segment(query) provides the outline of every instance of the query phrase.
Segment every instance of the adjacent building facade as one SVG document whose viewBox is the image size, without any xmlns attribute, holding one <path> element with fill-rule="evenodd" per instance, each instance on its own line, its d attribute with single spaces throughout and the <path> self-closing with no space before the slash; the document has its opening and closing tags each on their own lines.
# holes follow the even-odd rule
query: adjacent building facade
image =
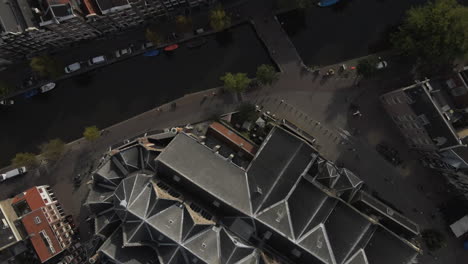
<svg viewBox="0 0 468 264">
<path fill-rule="evenodd" d="M 94 220 L 95 235 L 102 241 L 95 254 L 90 258 L 90 262 L 117 263 L 175 263 L 246 263 L 377 264 L 414 263 L 420 250 L 413 240 L 419 233 L 419 227 L 388 206 L 362 191 L 363 182 L 351 171 L 337 166 L 321 157 L 306 139 L 280 126 L 274 127 L 260 146 L 249 146 L 221 124 L 214 123 L 205 136 L 196 136 L 189 132 L 161 133 L 136 139 L 111 151 L 94 173 L 92 189 L 86 202 Z"/>
<path fill-rule="evenodd" d="M 74 42 L 95 38 L 99 36 L 128 29 L 162 17 L 169 17 L 181 14 L 189 14 L 194 11 L 213 4 L 215 0 L 85 0 L 81 1 L 69 0 L 46 0 L 42 1 L 14 0 L 7 0 L 0 3 L 0 59 L 11 60 L 20 60 L 50 49 L 66 46 Z"/>
<path fill-rule="evenodd" d="M 426 80 L 382 95 L 381 100 L 384 107 L 404 137 L 410 147 L 423 153 L 423 161 L 427 166 L 440 171 L 446 175 L 452 184 L 468 196 L 468 151 L 467 147 L 468 137 L 468 68 L 446 77 L 433 80 Z"/>
<path fill-rule="evenodd" d="M 41 263 L 45 263 L 65 251 L 71 244 L 73 232 L 69 223 L 65 220 L 65 216 L 61 207 L 49 186 L 44 185 L 31 188 L 19 194 L 13 198 L 0 202 L 1 215 L 3 227 L 0 239 L 0 255 L 2 260 L 15 259 L 16 256 L 25 251 L 27 246 L 32 247 Z"/>
</svg>

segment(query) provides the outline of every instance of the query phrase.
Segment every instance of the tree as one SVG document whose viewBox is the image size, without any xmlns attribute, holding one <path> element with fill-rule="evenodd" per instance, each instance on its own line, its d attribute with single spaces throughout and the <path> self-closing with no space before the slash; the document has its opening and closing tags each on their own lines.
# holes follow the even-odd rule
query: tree
<svg viewBox="0 0 468 264">
<path fill-rule="evenodd" d="M 100 133 L 99 129 L 95 126 L 89 126 L 91 127 L 86 127 L 83 133 L 84 138 L 89 141 L 93 141 L 99 138 L 100 137 Z"/>
<path fill-rule="evenodd" d="M 210 18 L 210 24 L 212 28 L 216 31 L 221 31 L 227 28 L 231 25 L 231 20 L 230 16 L 227 15 L 224 9 L 223 10 L 221 6 L 219 6 L 212 10 L 211 9 Z"/>
<path fill-rule="evenodd" d="M 30 62 L 30 66 L 32 70 L 36 72 L 42 77 L 53 79 L 60 77 L 63 73 L 63 68 L 61 64 L 54 58 L 49 56 L 36 56 L 38 57 L 33 57 Z"/>
<path fill-rule="evenodd" d="M 147 28 L 146 31 L 145 35 L 147 40 L 151 42 L 156 46 L 158 46 L 162 44 L 163 40 L 161 36 L 157 33 L 149 28 Z"/>
<path fill-rule="evenodd" d="M 359 75 L 367 78 L 372 76 L 376 73 L 377 69 L 376 66 L 378 62 L 376 58 L 374 57 L 367 57 L 369 58 L 365 58 L 358 61 L 357 68 L 357 74 Z"/>
<path fill-rule="evenodd" d="M 246 73 L 238 73 L 234 74 L 230 73 L 226 73 L 225 75 L 220 78 L 223 82 L 224 87 L 228 90 L 232 92 L 243 92 L 248 86 L 251 83 L 252 79 L 248 78 Z"/>
<path fill-rule="evenodd" d="M 36 168 L 39 164 L 36 154 L 32 153 L 17 153 L 11 162 L 14 167 L 20 167 L 24 166 L 30 169 Z"/>
<path fill-rule="evenodd" d="M 425 243 L 429 250 L 433 251 L 441 248 L 445 246 L 446 242 L 444 236 L 439 231 L 432 229 L 426 229 L 422 231 L 422 237 Z"/>
<path fill-rule="evenodd" d="M 177 27 L 180 32 L 190 32 L 192 29 L 192 18 L 186 16 L 180 15 L 176 17 L 176 23 Z"/>
<path fill-rule="evenodd" d="M 2 97 L 8 95 L 13 89 L 13 87 L 8 83 L 4 81 L 1 81 L 0 79 L 0 97 Z"/>
<path fill-rule="evenodd" d="M 256 77 L 259 82 L 264 85 L 270 85 L 274 83 L 274 82 L 278 80 L 278 75 L 274 67 L 270 65 L 262 64 L 264 65 L 261 65 L 257 68 Z"/>
<path fill-rule="evenodd" d="M 416 58 L 421 65 L 425 64 L 428 66 L 435 68 L 452 64 L 457 57 L 468 55 L 468 8 L 458 4 L 456 0 L 436 0 L 421 7 L 413 8 L 408 11 L 403 25 L 399 27 L 399 31 L 392 35 L 391 40 L 395 48 L 403 55 Z"/>
<path fill-rule="evenodd" d="M 55 161 L 59 159 L 65 150 L 65 143 L 60 139 L 53 139 L 48 142 L 41 145 L 40 146 L 41 154 L 46 160 Z"/>
<path fill-rule="evenodd" d="M 256 110 L 256 106 L 250 103 L 242 103 L 238 108 L 238 116 L 242 123 L 246 121 L 254 121 L 259 117 L 259 113 Z"/>
</svg>

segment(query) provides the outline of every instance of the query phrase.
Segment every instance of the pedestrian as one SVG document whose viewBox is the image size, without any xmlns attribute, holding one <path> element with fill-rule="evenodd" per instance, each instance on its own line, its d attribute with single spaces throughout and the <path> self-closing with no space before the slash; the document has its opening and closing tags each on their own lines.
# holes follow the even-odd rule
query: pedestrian
<svg viewBox="0 0 468 264">
<path fill-rule="evenodd" d="M 216 92 L 212 92 L 212 96 L 216 96 Z"/>
<path fill-rule="evenodd" d="M 281 100 L 281 103 L 284 103 L 284 100 Z"/>
</svg>

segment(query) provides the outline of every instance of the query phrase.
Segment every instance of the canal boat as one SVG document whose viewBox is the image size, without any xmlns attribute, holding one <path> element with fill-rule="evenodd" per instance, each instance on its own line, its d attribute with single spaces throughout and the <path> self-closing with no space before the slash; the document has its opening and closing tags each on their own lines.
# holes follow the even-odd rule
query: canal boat
<svg viewBox="0 0 468 264">
<path fill-rule="evenodd" d="M 148 57 L 156 56 L 159 55 L 160 51 L 156 49 L 151 49 L 153 50 L 146 51 L 143 55 L 143 56 Z"/>
<path fill-rule="evenodd" d="M 165 51 L 172 51 L 178 48 L 179 47 L 178 44 L 173 44 L 164 48 Z"/>
<path fill-rule="evenodd" d="M 321 0 L 318 4 L 319 7 L 326 7 L 331 6 L 338 3 L 341 0 Z"/>
<path fill-rule="evenodd" d="M 41 93 L 45 93 L 55 88 L 56 84 L 54 83 L 49 83 L 47 84 L 46 84 L 40 87 L 40 89 Z"/>
<path fill-rule="evenodd" d="M 27 99 L 32 97 L 38 94 L 39 94 L 39 90 L 37 89 L 34 89 L 30 90 L 26 92 L 23 94 L 24 98 L 26 98 Z"/>
</svg>

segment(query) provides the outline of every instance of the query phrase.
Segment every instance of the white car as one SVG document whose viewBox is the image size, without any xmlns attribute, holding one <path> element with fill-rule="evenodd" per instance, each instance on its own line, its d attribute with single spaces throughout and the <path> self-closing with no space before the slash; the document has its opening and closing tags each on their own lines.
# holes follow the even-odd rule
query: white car
<svg viewBox="0 0 468 264">
<path fill-rule="evenodd" d="M 7 180 L 7 179 L 15 177 L 23 174 L 27 172 L 26 166 L 25 168 L 24 166 L 22 167 L 13 169 L 13 170 L 3 173 L 0 176 L 0 182 Z"/>
<path fill-rule="evenodd" d="M 75 62 L 75 63 L 69 65 L 64 68 L 66 69 L 64 69 L 66 73 L 71 73 L 77 71 L 81 69 L 81 64 L 79 62 Z"/>
<path fill-rule="evenodd" d="M 118 58 L 122 56 L 128 55 L 132 53 L 132 49 L 130 47 L 128 48 L 120 49 L 116 51 L 115 52 L 115 57 Z"/>
<path fill-rule="evenodd" d="M 147 43 L 143 43 L 141 47 L 142 50 L 146 50 L 145 49 L 153 47 L 155 45 L 151 42 L 145 42 Z"/>
<path fill-rule="evenodd" d="M 103 55 L 95 57 L 94 57 L 88 60 L 88 65 L 90 66 L 102 63 L 104 63 L 106 60 L 105 56 L 101 56 Z"/>
</svg>

